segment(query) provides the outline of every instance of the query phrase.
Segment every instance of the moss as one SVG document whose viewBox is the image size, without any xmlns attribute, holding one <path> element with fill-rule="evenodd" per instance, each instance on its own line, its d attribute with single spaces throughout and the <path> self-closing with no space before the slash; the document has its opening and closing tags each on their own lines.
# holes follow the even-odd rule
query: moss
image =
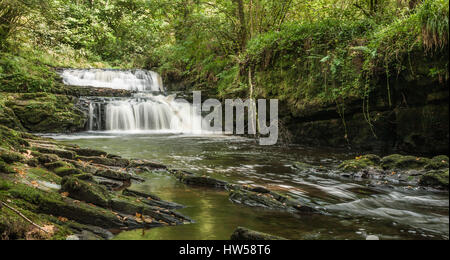
<svg viewBox="0 0 450 260">
<path fill-rule="evenodd" d="M 430 159 L 419 157 L 409 156 L 405 156 L 397 154 L 395 154 L 383 158 L 381 162 L 381 167 L 386 170 L 398 170 L 396 169 L 404 170 L 419 169 L 423 169 L 424 167 L 430 163 Z"/>
<path fill-rule="evenodd" d="M 448 156 L 443 155 L 441 156 L 437 156 L 430 160 L 429 164 L 426 167 L 425 165 L 425 169 L 430 170 L 437 170 L 447 168 L 449 168 L 449 160 Z"/>
<path fill-rule="evenodd" d="M 56 162 L 57 161 L 61 159 L 56 155 L 52 154 L 43 154 L 34 151 L 32 154 L 33 156 L 37 157 L 37 158 L 39 162 L 40 163 L 44 165 L 48 163 Z"/>
<path fill-rule="evenodd" d="M 114 180 L 124 181 L 128 181 L 131 179 L 131 175 L 122 172 L 109 170 L 100 170 L 96 172 L 95 175 L 98 176 Z"/>
<path fill-rule="evenodd" d="M 352 160 L 348 160 L 343 162 L 338 168 L 346 172 L 352 172 L 359 171 L 370 168 L 379 168 L 379 164 L 381 160 L 380 156 L 370 154 L 369 155 L 365 155 L 360 157 L 358 157 Z"/>
<path fill-rule="evenodd" d="M 11 174 L 17 173 L 16 172 L 13 167 L 8 164 L 2 160 L 0 158 L 0 173 Z"/>
<path fill-rule="evenodd" d="M 61 179 L 62 178 L 54 173 L 53 173 L 41 168 L 32 168 L 28 170 L 28 174 L 30 177 L 34 177 L 39 180 L 47 181 L 49 182 L 60 183 Z"/>
<path fill-rule="evenodd" d="M 80 170 L 75 168 L 69 167 L 61 167 L 53 170 L 55 174 L 56 174 L 61 177 L 69 176 L 74 175 L 80 175 L 84 173 Z"/>
<path fill-rule="evenodd" d="M 130 165 L 130 161 L 126 159 L 122 158 L 110 158 L 93 156 L 91 157 L 81 156 L 77 156 L 77 160 L 78 159 L 82 161 L 89 162 L 97 164 L 103 164 L 101 165 L 120 167 L 125 168 L 129 166 Z"/>
<path fill-rule="evenodd" d="M 36 189 L 20 184 L 14 184 L 12 188 L 9 191 L 10 195 L 15 198 L 21 199 L 25 202 L 24 206 L 29 207 L 30 210 L 47 214 L 51 214 L 55 216 L 60 216 L 68 218 L 83 224 L 92 225 L 105 228 L 119 228 L 124 226 L 122 222 L 118 220 L 116 216 L 109 211 L 82 203 L 78 203 L 65 199 L 58 194 L 57 193 L 47 192 Z"/>
<path fill-rule="evenodd" d="M 109 204 L 110 197 L 107 191 L 102 187 L 98 185 L 81 180 L 74 177 L 68 177 L 64 177 L 61 183 L 62 185 L 62 191 L 68 192 L 70 197 L 76 199 L 83 201 L 89 202 L 102 207 L 107 207 Z"/>
<path fill-rule="evenodd" d="M 63 161 L 56 161 L 54 162 L 47 163 L 46 162 L 45 167 L 50 170 L 54 170 L 58 168 L 69 168 L 73 167 L 72 165 Z"/>
<path fill-rule="evenodd" d="M 77 101 L 71 97 L 60 95 L 56 95 L 45 93 L 32 93 L 30 94 L 10 94 L 11 98 L 6 102 L 6 106 L 12 109 L 24 128 L 32 132 L 49 132 L 53 133 L 64 132 L 71 132 L 83 129 L 86 121 L 85 117 L 82 112 L 77 109 L 74 104 Z"/>
<path fill-rule="evenodd" d="M 0 157 L 4 162 L 8 163 L 23 162 L 25 161 L 25 157 L 21 154 L 16 152 L 4 150 L 0 150 Z"/>
<path fill-rule="evenodd" d="M 23 133 L 13 130 L 2 125 L 0 125 L 0 147 L 9 148 L 18 148 L 24 146 L 29 146 L 29 144 L 27 141 L 23 140 Z"/>
<path fill-rule="evenodd" d="M 71 160 L 75 158 L 76 156 L 75 152 L 62 149 L 58 148 L 40 147 L 36 147 L 35 150 L 43 154 L 53 154 L 58 156 L 62 158 L 71 159 Z"/>
<path fill-rule="evenodd" d="M 447 170 L 438 170 L 429 172 L 421 177 L 419 184 L 422 186 L 429 186 L 444 189 L 449 189 L 449 169 L 445 169 Z"/>
</svg>

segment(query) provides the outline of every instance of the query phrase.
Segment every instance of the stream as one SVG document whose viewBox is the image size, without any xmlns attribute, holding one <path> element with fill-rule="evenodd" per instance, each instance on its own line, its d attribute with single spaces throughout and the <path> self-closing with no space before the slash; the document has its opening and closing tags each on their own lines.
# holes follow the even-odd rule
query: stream
<svg viewBox="0 0 450 260">
<path fill-rule="evenodd" d="M 103 131 L 51 136 L 66 143 L 73 143 L 88 148 L 99 149 L 128 158 L 141 158 L 160 162 L 173 167 L 235 183 L 257 185 L 263 186 L 324 209 L 328 214 L 320 215 L 302 216 L 237 205 L 230 202 L 226 192 L 208 188 L 200 188 L 188 186 L 179 182 L 172 176 L 162 172 L 156 172 L 143 175 L 148 181 L 144 183 L 133 183 L 134 188 L 156 194 L 166 200 L 187 206 L 179 212 L 195 220 L 194 224 L 145 230 L 138 230 L 123 232 L 117 235 L 115 239 L 156 240 L 206 240 L 213 239 L 224 240 L 229 239 L 236 227 L 240 226 L 291 239 L 364 239 L 371 234 L 383 239 L 449 239 L 449 200 L 448 193 L 435 193 L 402 187 L 389 186 L 371 187 L 365 183 L 324 174 L 314 174 L 303 171 L 299 171 L 292 167 L 293 162 L 302 162 L 332 170 L 343 160 L 357 156 L 346 151 L 317 149 L 299 146 L 259 146 L 254 140 L 239 137 L 215 136 L 198 136 L 186 134 L 165 133 L 161 131 L 123 132 L 111 132 Z"/>
<path fill-rule="evenodd" d="M 65 135 L 50 136 L 63 142 L 77 144 L 82 147 L 102 150 L 127 158 L 152 160 L 176 168 L 238 184 L 262 186 L 298 200 L 300 204 L 312 205 L 325 213 L 305 216 L 283 213 L 233 204 L 225 191 L 187 186 L 165 172 L 146 173 L 141 176 L 146 179 L 146 183 L 132 183 L 134 189 L 155 194 L 163 199 L 187 206 L 179 211 L 196 222 L 180 226 L 122 232 L 115 239 L 203 240 L 212 239 L 227 240 L 238 226 L 291 239 L 365 239 L 369 236 L 376 236 L 381 239 L 449 239 L 449 193 L 435 193 L 402 186 L 370 185 L 363 181 L 357 181 L 341 178 L 332 173 L 342 161 L 359 155 L 343 150 L 330 150 L 297 146 L 261 146 L 253 139 L 219 135 L 192 135 L 198 131 L 195 123 L 204 120 L 200 117 L 190 117 L 192 106 L 166 96 L 161 77 L 156 72 L 137 70 L 68 69 L 61 74 L 67 85 L 102 87 L 138 91 L 134 96 L 126 98 L 88 97 L 83 98 L 83 109 L 88 117 L 87 132 Z M 311 171 L 308 167 L 300 171 L 293 167 L 295 161 L 327 169 L 322 173 Z"/>
</svg>

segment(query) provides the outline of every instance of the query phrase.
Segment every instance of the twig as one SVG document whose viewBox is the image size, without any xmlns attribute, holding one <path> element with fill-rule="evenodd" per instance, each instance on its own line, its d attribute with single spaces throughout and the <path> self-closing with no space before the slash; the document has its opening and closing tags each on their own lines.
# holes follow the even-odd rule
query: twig
<svg viewBox="0 0 450 260">
<path fill-rule="evenodd" d="M 35 223 L 29 219 L 24 215 L 20 212 L 14 208 L 3 202 L 0 203 L 0 204 L 6 207 L 11 210 L 17 214 L 25 220 L 42 231 L 46 233 L 50 233 L 49 232 L 45 230 L 40 226 Z"/>
</svg>

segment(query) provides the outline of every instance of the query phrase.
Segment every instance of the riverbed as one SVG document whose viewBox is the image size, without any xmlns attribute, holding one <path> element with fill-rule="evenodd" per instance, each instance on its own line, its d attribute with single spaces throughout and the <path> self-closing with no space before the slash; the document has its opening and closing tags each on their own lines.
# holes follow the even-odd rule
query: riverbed
<svg viewBox="0 0 450 260">
<path fill-rule="evenodd" d="M 147 173 L 142 176 L 147 182 L 133 184 L 134 188 L 153 193 L 163 198 L 187 206 L 178 211 L 194 220 L 194 224 L 143 230 L 126 231 L 119 234 L 114 239 L 186 240 L 229 239 L 233 231 L 239 226 L 291 239 L 365 239 L 369 234 L 384 239 L 449 239 L 449 196 L 447 192 L 431 192 L 409 187 L 387 185 L 371 186 L 364 181 L 349 180 L 333 174 L 319 174 L 306 171 L 298 171 L 292 166 L 296 161 L 324 168 L 331 172 L 344 160 L 358 156 L 345 150 L 322 149 L 299 146 L 259 146 L 255 140 L 245 138 L 215 135 L 201 136 L 161 132 L 86 132 L 70 135 L 51 136 L 66 143 L 78 144 L 83 147 L 103 150 L 127 158 L 146 159 L 162 163 L 172 167 L 236 183 L 263 186 L 324 210 L 327 214 L 302 216 L 236 205 L 229 201 L 227 192 L 219 190 L 187 186 L 179 182 L 172 176 L 164 172 Z"/>
</svg>

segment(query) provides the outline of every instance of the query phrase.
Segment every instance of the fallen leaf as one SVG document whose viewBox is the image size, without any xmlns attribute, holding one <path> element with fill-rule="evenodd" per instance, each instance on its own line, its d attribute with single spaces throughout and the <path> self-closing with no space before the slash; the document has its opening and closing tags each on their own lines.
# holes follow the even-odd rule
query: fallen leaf
<svg viewBox="0 0 450 260">
<path fill-rule="evenodd" d="M 65 223 L 66 222 L 68 222 L 68 219 L 64 217 L 60 217 L 62 216 L 58 217 L 58 220 Z"/>
</svg>

